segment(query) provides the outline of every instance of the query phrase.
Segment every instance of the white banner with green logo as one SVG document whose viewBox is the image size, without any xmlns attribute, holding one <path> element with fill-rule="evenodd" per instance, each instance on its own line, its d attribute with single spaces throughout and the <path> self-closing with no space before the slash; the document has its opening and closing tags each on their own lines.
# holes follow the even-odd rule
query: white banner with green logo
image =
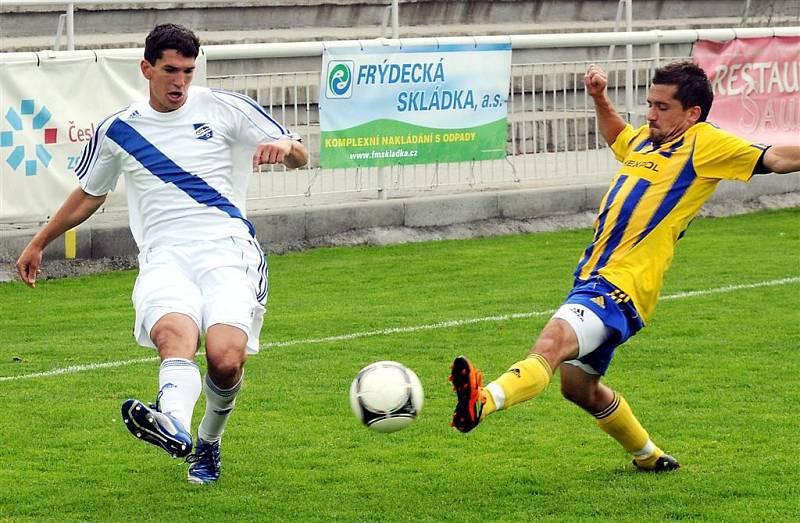
<svg viewBox="0 0 800 523">
<path fill-rule="evenodd" d="M 406 47 L 327 48 L 323 54 L 320 105 L 321 142 L 320 163 L 323 168 L 361 167 L 500 159 L 506 156 L 507 121 L 507 103 L 511 57 L 510 43 L 490 44 L 421 45 Z"/>
</svg>

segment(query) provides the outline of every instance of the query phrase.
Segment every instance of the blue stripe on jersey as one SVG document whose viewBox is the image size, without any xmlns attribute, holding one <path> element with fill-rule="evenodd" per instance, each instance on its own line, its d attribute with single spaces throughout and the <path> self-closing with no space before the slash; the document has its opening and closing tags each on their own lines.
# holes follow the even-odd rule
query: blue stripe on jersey
<svg viewBox="0 0 800 523">
<path fill-rule="evenodd" d="M 681 139 L 672 144 L 667 151 L 660 151 L 657 153 L 666 158 L 670 158 L 675 151 L 682 146 L 683 146 L 685 137 L 681 137 Z"/>
<path fill-rule="evenodd" d="M 644 148 L 649 145 L 652 145 L 652 140 L 648 137 L 635 147 L 634 151 L 637 152 L 641 151 Z"/>
<path fill-rule="evenodd" d="M 585 265 L 592 256 L 594 248 L 604 229 L 608 212 L 617 194 L 627 179 L 627 175 L 621 175 L 614 186 L 609 193 L 607 199 L 605 206 L 600 213 L 598 217 L 598 223 L 593 242 L 586 248 L 584 256 L 579 263 L 575 272 L 575 276 L 578 278 L 582 270 Z"/>
<path fill-rule="evenodd" d="M 619 214 L 607 242 L 604 250 L 592 272 L 592 276 L 597 275 L 599 270 L 604 267 L 618 246 L 628 225 L 631 215 L 651 184 L 647 179 L 639 179 L 623 203 Z"/>
<path fill-rule="evenodd" d="M 80 181 L 86 175 L 89 166 L 97 148 L 99 141 L 98 135 L 100 134 L 100 130 L 105 123 L 105 122 L 114 117 L 127 110 L 127 107 L 111 115 L 102 120 L 97 126 L 95 133 L 84 148 L 80 159 L 74 170 L 74 172 Z"/>
<path fill-rule="evenodd" d="M 166 183 L 172 183 L 198 203 L 219 209 L 234 218 L 241 219 L 247 227 L 251 235 L 255 238 L 255 229 L 236 206 L 201 178 L 182 169 L 128 124 L 120 120 L 115 120 L 108 128 L 106 135 L 142 164 L 147 170 Z"/>
<path fill-rule="evenodd" d="M 272 123 L 280 130 L 283 135 L 289 135 L 288 130 L 281 125 L 275 120 L 257 103 L 250 97 L 234 92 L 216 89 L 211 89 L 212 93 L 228 95 L 244 101 Z"/>
<path fill-rule="evenodd" d="M 677 205 L 697 177 L 692 161 L 694 148 L 693 148 L 686 163 L 655 212 L 647 226 L 636 240 L 635 245 L 641 241 L 656 227 L 660 224 L 663 220 Z"/>
</svg>

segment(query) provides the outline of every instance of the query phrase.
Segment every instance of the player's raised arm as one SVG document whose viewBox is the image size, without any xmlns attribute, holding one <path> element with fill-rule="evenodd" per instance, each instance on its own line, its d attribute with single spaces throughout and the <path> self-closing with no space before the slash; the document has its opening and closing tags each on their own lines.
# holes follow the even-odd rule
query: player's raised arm
<svg viewBox="0 0 800 523">
<path fill-rule="evenodd" d="M 106 199 L 106 195 L 98 196 L 90 195 L 80 188 L 76 188 L 68 197 L 53 217 L 34 237 L 24 249 L 16 263 L 16 268 L 22 281 L 31 288 L 35 287 L 35 282 L 41 263 L 43 250 L 53 240 L 68 230 L 82 223 L 98 209 Z"/>
<path fill-rule="evenodd" d="M 800 146 L 780 145 L 782 146 L 771 146 L 764 154 L 763 162 L 764 166 L 772 172 L 781 174 L 800 171 Z"/>
<path fill-rule="evenodd" d="M 618 113 L 606 93 L 606 88 L 608 83 L 607 76 L 604 70 L 595 64 L 590 64 L 584 78 L 584 82 L 587 94 L 593 98 L 599 130 L 608 144 L 610 145 L 614 143 L 618 135 L 627 124 Z"/>
<path fill-rule="evenodd" d="M 259 144 L 252 158 L 253 170 L 257 171 L 259 165 L 266 164 L 274 164 L 281 163 L 291 169 L 298 168 L 306 165 L 308 158 L 307 148 L 299 141 L 286 138 L 271 142 Z"/>
</svg>

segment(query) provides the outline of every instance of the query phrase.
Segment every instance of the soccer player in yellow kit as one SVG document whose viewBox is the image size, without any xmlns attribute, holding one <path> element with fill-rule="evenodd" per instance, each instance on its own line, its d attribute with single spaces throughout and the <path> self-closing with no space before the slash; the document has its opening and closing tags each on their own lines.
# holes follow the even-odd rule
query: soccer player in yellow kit
<svg viewBox="0 0 800 523">
<path fill-rule="evenodd" d="M 599 130 L 622 165 L 601 202 L 594 228 L 594 237 L 579 260 L 572 291 L 541 332 L 526 358 L 512 365 L 505 373 L 484 387 L 481 374 L 464 355 L 455 358 L 450 375 L 457 397 L 452 425 L 462 432 L 470 432 L 488 415 L 536 397 L 547 387 L 555 370 L 561 370 L 561 394 L 595 417 L 597 425 L 633 455 L 633 463 L 639 470 L 668 471 L 680 467 L 677 461 L 654 444 L 622 395 L 600 382 L 617 348 L 650 321 L 664 277 L 673 257 L 675 244 L 722 179 L 747 181 L 755 174 L 800 172 L 800 146 L 768 146 L 751 143 L 705 122 L 713 101 L 713 91 L 704 70 L 690 62 L 677 62 L 655 71 L 647 98 L 647 124 L 635 129 L 620 117 L 606 94 L 607 76 L 597 65 L 590 65 L 584 79 L 587 94 L 594 100 Z"/>
</svg>

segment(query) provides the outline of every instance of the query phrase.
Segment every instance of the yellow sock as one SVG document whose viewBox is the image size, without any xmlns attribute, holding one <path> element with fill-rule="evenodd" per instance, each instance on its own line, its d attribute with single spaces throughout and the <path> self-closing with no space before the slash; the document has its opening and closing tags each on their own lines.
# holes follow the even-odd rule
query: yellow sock
<svg viewBox="0 0 800 523">
<path fill-rule="evenodd" d="M 501 410 L 533 398 L 546 389 L 552 377 L 552 371 L 546 359 L 538 354 L 533 354 L 524 360 L 517 362 L 507 371 L 497 379 L 485 387 L 486 401 L 483 408 L 482 418 L 497 410 Z"/>
<path fill-rule="evenodd" d="M 665 452 L 650 442 L 648 448 L 634 454 L 634 458 L 639 468 L 649 470 L 654 469 L 656 465 L 656 462 Z"/>
<path fill-rule="evenodd" d="M 645 458 L 656 454 L 655 459 L 663 453 L 663 451 L 657 453 L 652 450 L 660 450 L 652 444 L 648 434 L 636 418 L 627 402 L 621 395 L 614 393 L 614 398 L 609 406 L 602 411 L 594 414 L 599 427 L 623 446 L 626 451 Z"/>
</svg>

